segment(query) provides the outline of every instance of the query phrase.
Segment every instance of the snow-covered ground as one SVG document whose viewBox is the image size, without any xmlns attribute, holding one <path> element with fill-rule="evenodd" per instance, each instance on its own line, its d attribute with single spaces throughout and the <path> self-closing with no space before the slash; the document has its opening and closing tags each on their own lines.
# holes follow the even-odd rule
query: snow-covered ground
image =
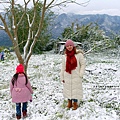
<svg viewBox="0 0 120 120">
<path fill-rule="evenodd" d="M 61 61 L 62 55 L 54 54 L 50 54 L 46 53 L 41 55 L 32 55 L 32 56 L 29 62 L 28 72 L 29 78 L 33 87 L 34 92 L 33 97 L 33 101 L 28 103 L 28 112 L 29 116 L 25 120 L 120 120 L 120 56 L 118 55 L 102 53 L 98 54 L 90 54 L 85 56 L 86 60 L 86 69 L 83 81 L 83 89 L 84 95 L 83 99 L 80 103 L 80 107 L 75 111 L 66 109 L 67 99 L 63 99 L 62 89 L 63 87 L 60 81 L 59 76 L 61 65 Z M 13 53 L 9 58 L 6 58 L 5 62 L 0 61 L 0 120 L 14 120 L 15 108 L 15 104 L 11 102 L 11 98 L 9 88 L 9 83 L 15 71 L 15 68 L 18 63 L 16 58 Z"/>
</svg>

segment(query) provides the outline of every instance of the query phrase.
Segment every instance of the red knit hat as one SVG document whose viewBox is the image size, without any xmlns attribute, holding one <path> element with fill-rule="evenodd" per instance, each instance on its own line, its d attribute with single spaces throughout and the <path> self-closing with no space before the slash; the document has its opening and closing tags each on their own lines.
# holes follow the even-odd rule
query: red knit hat
<svg viewBox="0 0 120 120">
<path fill-rule="evenodd" d="M 74 45 L 73 41 L 69 39 L 69 40 L 66 41 L 65 45 L 66 47 L 70 45 L 73 46 L 74 46 Z"/>
<path fill-rule="evenodd" d="M 19 64 L 16 68 L 16 73 L 20 73 L 24 72 L 24 66 L 21 64 Z"/>
</svg>

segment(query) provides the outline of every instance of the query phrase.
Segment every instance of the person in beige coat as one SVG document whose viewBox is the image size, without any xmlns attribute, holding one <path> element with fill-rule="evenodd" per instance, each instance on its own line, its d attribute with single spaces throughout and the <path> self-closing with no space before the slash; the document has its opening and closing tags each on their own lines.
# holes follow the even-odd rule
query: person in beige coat
<svg viewBox="0 0 120 120">
<path fill-rule="evenodd" d="M 62 62 L 62 66 L 60 74 L 60 78 L 63 83 L 63 96 L 68 99 L 68 103 L 67 107 L 72 109 L 75 110 L 78 108 L 78 100 L 81 100 L 83 96 L 82 84 L 82 80 L 85 70 L 85 61 L 84 57 L 83 52 L 82 50 L 76 50 L 76 46 L 75 48 L 74 43 L 72 40 L 67 40 L 65 44 L 65 55 L 63 57 Z"/>
</svg>

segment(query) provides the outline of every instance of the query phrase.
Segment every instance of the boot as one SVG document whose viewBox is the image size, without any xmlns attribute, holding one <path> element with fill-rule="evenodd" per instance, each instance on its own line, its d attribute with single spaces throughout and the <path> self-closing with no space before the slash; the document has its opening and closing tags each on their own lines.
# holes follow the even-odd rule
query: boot
<svg viewBox="0 0 120 120">
<path fill-rule="evenodd" d="M 16 115 L 17 120 L 20 120 L 21 119 L 21 115 Z"/>
<path fill-rule="evenodd" d="M 68 104 L 67 107 L 70 108 L 72 107 L 72 100 L 68 100 Z"/>
<path fill-rule="evenodd" d="M 79 107 L 78 106 L 77 102 L 74 102 L 73 104 L 73 108 L 71 109 L 75 110 Z"/>
<path fill-rule="evenodd" d="M 23 112 L 23 118 L 26 118 L 27 116 L 27 111 L 25 109 Z"/>
</svg>

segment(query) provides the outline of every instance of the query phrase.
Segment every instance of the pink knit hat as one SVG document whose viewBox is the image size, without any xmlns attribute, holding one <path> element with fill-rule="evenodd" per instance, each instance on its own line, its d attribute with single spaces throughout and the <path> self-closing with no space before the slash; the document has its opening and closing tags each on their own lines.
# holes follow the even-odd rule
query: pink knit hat
<svg viewBox="0 0 120 120">
<path fill-rule="evenodd" d="M 69 40 L 66 41 L 65 46 L 65 47 L 70 46 L 68 45 L 74 46 L 74 45 L 73 41 L 69 39 Z"/>
<path fill-rule="evenodd" d="M 24 72 L 24 66 L 21 64 L 19 64 L 16 68 L 16 73 L 20 73 Z"/>
</svg>

